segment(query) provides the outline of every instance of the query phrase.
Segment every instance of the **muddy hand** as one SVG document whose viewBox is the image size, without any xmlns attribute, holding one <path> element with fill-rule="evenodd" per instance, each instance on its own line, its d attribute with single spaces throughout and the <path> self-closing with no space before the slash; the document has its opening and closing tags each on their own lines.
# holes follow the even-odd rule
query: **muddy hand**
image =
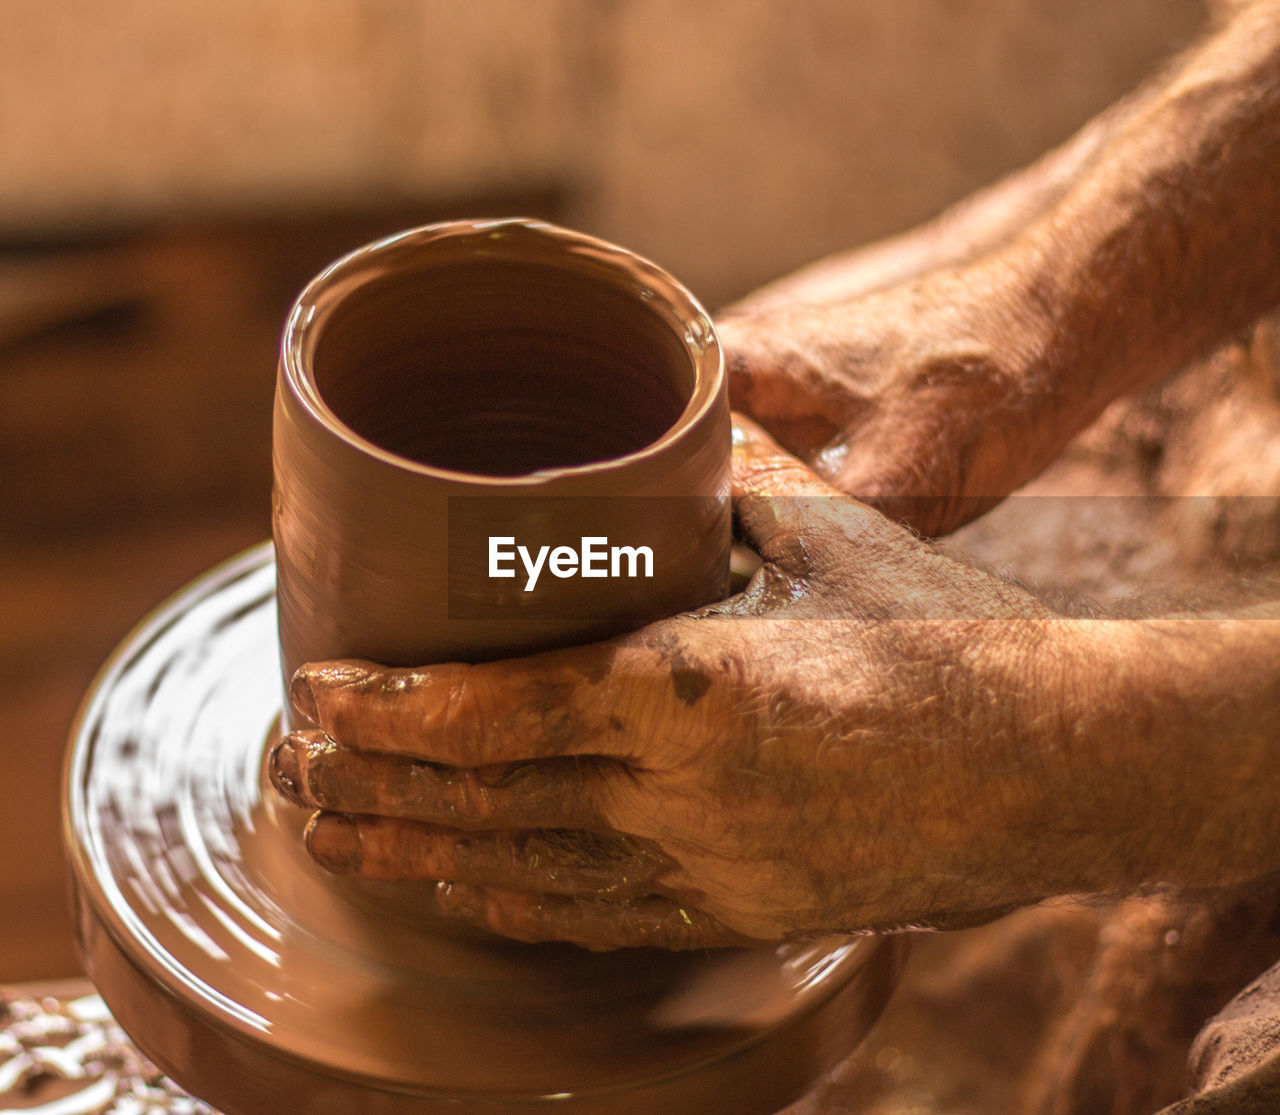
<svg viewBox="0 0 1280 1115">
<path fill-rule="evenodd" d="M 1280 0 L 1237 4 L 1223 27 L 1123 104 L 1098 118 L 1055 154 L 922 230 L 860 253 L 826 261 L 731 306 L 717 323 L 730 375 L 731 401 L 837 486 L 932 535 L 946 533 L 1035 476 L 1116 397 L 1156 382 L 1240 336 L 1280 302 L 1280 224 L 1273 219 L 1280 173 L 1280 96 Z"/>
<path fill-rule="evenodd" d="M 1020 734 L 1052 617 L 1029 593 L 945 557 L 880 514 L 835 492 L 748 423 L 734 432 L 735 510 L 741 530 L 765 563 L 740 596 L 605 643 L 487 664 L 394 669 L 353 661 L 309 665 L 293 681 L 293 702 L 321 731 L 294 733 L 277 747 L 270 766 L 276 788 L 294 802 L 319 810 L 306 834 L 311 855 L 330 870 L 371 878 L 439 880 L 442 904 L 507 935 L 528 940 L 563 939 L 598 948 L 648 944 L 689 947 L 778 940 L 791 935 L 918 923 L 957 924 L 1041 894 L 1040 885 L 1009 867 L 1010 827 L 1045 800 L 1045 759 Z M 1001 771 L 1001 794 L 983 796 L 973 772 L 993 756 Z"/>
<path fill-rule="evenodd" d="M 909 282 L 852 296 L 823 296 L 790 303 L 773 299 L 729 309 L 716 323 L 725 350 L 732 405 L 761 422 L 778 441 L 839 489 L 869 503 L 928 536 L 941 536 L 985 511 L 1040 470 L 1061 445 L 1072 415 L 1057 412 L 1055 399 L 1041 405 L 1036 387 L 1045 377 L 1041 316 L 1031 313 L 1020 268 L 979 263 L 961 270 L 928 273 Z"/>
</svg>

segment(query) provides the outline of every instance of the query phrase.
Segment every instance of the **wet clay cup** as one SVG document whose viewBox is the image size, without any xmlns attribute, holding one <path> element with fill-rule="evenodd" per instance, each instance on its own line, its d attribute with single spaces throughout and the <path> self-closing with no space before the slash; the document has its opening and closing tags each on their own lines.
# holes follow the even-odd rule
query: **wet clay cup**
<svg viewBox="0 0 1280 1115">
<path fill-rule="evenodd" d="M 895 983 L 903 954 L 899 938 L 836 938 L 757 949 L 585 951 L 566 944 L 529 945 L 475 932 L 441 917 L 433 884 L 334 877 L 309 858 L 300 835 L 306 815 L 267 786 L 263 759 L 280 735 L 279 648 L 286 682 L 302 662 L 356 656 L 396 664 L 474 661 L 598 638 L 720 598 L 727 592 L 729 423 L 721 352 L 707 317 L 685 290 L 653 265 L 603 242 L 526 220 L 435 225 L 376 243 L 339 261 L 305 289 L 286 326 L 275 411 L 275 561 L 264 546 L 213 570 L 159 610 L 126 640 L 95 683 L 72 735 L 65 785 L 65 831 L 84 963 L 114 1015 L 153 1062 L 185 1088 L 230 1115 L 287 1109 L 325 1114 L 405 1115 L 563 1111 L 583 1115 L 646 1115 L 653 1111 L 766 1115 L 794 1100 L 840 1060 L 873 1024 Z M 519 550 L 542 555 L 537 578 L 527 574 Z"/>
<path fill-rule="evenodd" d="M 303 291 L 288 320 L 283 340 L 274 417 L 274 531 L 284 681 L 305 661 L 363 657 L 394 666 L 482 660 L 596 640 L 726 596 L 730 539 L 728 402 L 721 350 L 708 316 L 686 289 L 659 268 L 620 247 L 527 219 L 442 223 L 394 236 L 353 252 L 324 271 Z"/>
</svg>

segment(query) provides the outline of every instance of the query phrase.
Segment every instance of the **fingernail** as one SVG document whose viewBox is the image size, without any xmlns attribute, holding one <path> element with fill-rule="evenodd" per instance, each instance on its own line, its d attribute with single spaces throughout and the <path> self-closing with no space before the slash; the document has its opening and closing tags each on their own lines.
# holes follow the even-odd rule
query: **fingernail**
<svg viewBox="0 0 1280 1115">
<path fill-rule="evenodd" d="M 290 685 L 290 701 L 295 710 L 314 724 L 319 725 L 319 721 L 317 703 L 310 679 L 304 672 L 305 667 L 295 672 Z"/>
<path fill-rule="evenodd" d="M 284 797 L 296 803 L 302 804 L 300 763 L 294 741 L 291 737 L 285 736 L 273 749 L 269 758 L 268 773 L 273 786 Z"/>
<path fill-rule="evenodd" d="M 305 835 L 306 849 L 320 866 L 333 873 L 354 874 L 359 872 L 363 859 L 361 834 L 357 822 L 347 814 L 329 813 L 319 813 L 309 822 Z"/>
</svg>

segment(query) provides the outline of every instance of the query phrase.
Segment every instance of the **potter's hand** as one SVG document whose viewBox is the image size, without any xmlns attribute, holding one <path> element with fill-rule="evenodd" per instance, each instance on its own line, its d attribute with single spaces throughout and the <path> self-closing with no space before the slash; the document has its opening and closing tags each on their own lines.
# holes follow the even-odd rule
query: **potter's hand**
<svg viewBox="0 0 1280 1115">
<path fill-rule="evenodd" d="M 742 428 L 734 450 L 735 507 L 741 528 L 766 561 L 744 593 L 726 602 L 602 644 L 489 664 L 391 671 L 355 661 L 303 667 L 293 686 L 294 703 L 324 730 L 289 736 L 273 756 L 272 779 L 286 797 L 321 811 L 307 833 L 311 855 L 331 870 L 373 878 L 442 880 L 441 903 L 512 937 L 568 939 L 594 948 L 644 944 L 690 947 L 782 938 L 790 934 L 912 923 L 960 923 L 1050 892 L 1045 878 L 1057 849 L 1027 839 L 1050 809 L 1059 760 L 1034 738 L 1042 685 L 1054 688 L 1057 621 L 1027 592 L 946 558 L 870 509 L 836 493 L 752 428 Z"/>
<path fill-rule="evenodd" d="M 1243 3 L 1226 26 L 1145 89 L 1091 124 L 1061 150 L 920 231 L 785 279 L 727 311 L 719 324 L 730 370 L 732 401 L 835 485 L 931 535 L 945 534 L 1037 474 L 1112 398 L 1151 383 L 1237 335 L 1280 300 L 1280 190 L 1280 0 Z"/>
<path fill-rule="evenodd" d="M 304 666 L 293 685 L 294 703 L 324 731 L 291 735 L 273 754 L 272 780 L 292 801 L 321 810 L 307 833 L 311 854 L 328 869 L 373 878 L 438 880 L 443 905 L 514 938 L 570 940 L 594 948 L 642 944 L 695 947 L 906 924 L 957 926 L 1054 894 L 1128 890 L 1153 883 L 1216 887 L 1280 870 L 1280 783 L 1273 752 L 1280 735 L 1280 625 L 1275 604 L 1215 617 L 1119 621 L 1059 619 L 1023 590 L 949 558 L 868 508 L 836 493 L 745 425 L 734 448 L 735 509 L 742 530 L 766 561 L 745 591 L 729 601 L 602 644 L 483 665 L 394 670 L 353 662 Z"/>
<path fill-rule="evenodd" d="M 1040 318 L 1029 313 L 1015 273 L 982 264 L 956 272 L 936 271 L 905 284 L 863 295 L 812 295 L 790 302 L 770 296 L 762 308 L 731 310 L 716 324 L 725 348 L 732 405 L 749 415 L 833 485 L 928 535 L 938 536 L 978 515 L 1012 490 L 1064 444 L 1028 406 L 1029 385 L 1037 381 L 1044 347 Z M 1070 414 L 1055 415 L 1067 428 Z"/>
</svg>

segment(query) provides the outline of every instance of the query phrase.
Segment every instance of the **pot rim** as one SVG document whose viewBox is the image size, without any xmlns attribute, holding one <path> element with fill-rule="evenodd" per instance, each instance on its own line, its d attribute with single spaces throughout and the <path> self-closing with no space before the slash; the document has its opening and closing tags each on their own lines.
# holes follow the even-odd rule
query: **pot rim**
<svg viewBox="0 0 1280 1115">
<path fill-rule="evenodd" d="M 687 288 L 654 262 L 618 245 L 538 219 L 509 217 L 454 220 L 429 224 L 386 236 L 356 249 L 332 263 L 310 281 L 294 303 L 286 321 L 281 344 L 280 385 L 319 429 L 366 457 L 403 472 L 433 478 L 512 489 L 535 487 L 564 479 L 623 470 L 657 457 L 713 411 L 727 382 L 723 352 L 709 314 Z M 660 437 L 635 451 L 602 460 L 508 476 L 466 472 L 424 463 L 389 451 L 356 432 L 336 415 L 322 396 L 314 376 L 314 355 L 328 322 L 350 293 L 371 279 L 399 269 L 396 257 L 442 240 L 478 236 L 496 239 L 515 234 L 552 242 L 567 256 L 583 258 L 655 307 L 667 306 L 669 313 L 654 312 L 672 328 L 688 354 L 694 378 L 693 389 L 681 413 Z"/>
</svg>

